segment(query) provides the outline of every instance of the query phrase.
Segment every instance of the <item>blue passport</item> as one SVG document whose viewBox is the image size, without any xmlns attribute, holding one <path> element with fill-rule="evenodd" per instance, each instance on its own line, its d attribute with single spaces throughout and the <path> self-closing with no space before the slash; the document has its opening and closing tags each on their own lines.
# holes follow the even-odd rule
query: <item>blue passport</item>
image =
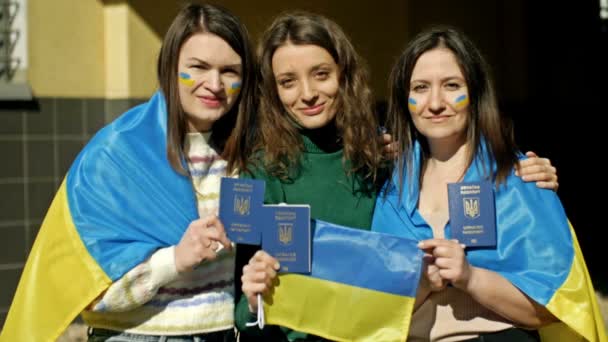
<svg viewBox="0 0 608 342">
<path fill-rule="evenodd" d="M 456 239 L 467 247 L 496 247 L 496 225 L 495 202 L 494 196 L 493 183 L 489 181 L 482 181 L 480 182 L 452 183 L 448 184 L 449 213 L 451 232 L 451 238 Z"/>
<path fill-rule="evenodd" d="M 264 218 L 262 211 L 263 205 L 265 186 L 265 182 L 260 180 L 246 179 L 240 179 L 224 177 L 221 180 L 220 190 L 219 211 L 219 217 L 225 228 L 228 238 L 233 242 L 241 244 L 248 244 L 259 245 L 261 241 L 261 236 Z"/>
<path fill-rule="evenodd" d="M 311 251 L 312 247 L 311 242 L 312 237 L 309 205 L 291 205 L 281 204 L 279 205 L 265 205 L 264 207 L 266 222 L 263 229 L 262 238 L 262 249 L 279 261 L 280 265 L 279 273 L 299 273 L 306 274 L 311 272 Z"/>
</svg>

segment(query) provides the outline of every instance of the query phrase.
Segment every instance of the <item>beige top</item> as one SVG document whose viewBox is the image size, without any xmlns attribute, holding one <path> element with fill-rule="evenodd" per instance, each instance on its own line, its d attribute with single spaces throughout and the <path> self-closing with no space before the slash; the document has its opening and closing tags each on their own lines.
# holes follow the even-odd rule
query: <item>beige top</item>
<svg viewBox="0 0 608 342">
<path fill-rule="evenodd" d="M 442 291 L 432 293 L 427 299 L 414 313 L 412 317 L 408 341 L 412 342 L 425 341 L 439 341 L 444 342 L 465 340 L 477 337 L 481 333 L 499 331 L 513 327 L 512 323 L 479 304 L 468 294 L 453 287 L 449 287 Z"/>
</svg>

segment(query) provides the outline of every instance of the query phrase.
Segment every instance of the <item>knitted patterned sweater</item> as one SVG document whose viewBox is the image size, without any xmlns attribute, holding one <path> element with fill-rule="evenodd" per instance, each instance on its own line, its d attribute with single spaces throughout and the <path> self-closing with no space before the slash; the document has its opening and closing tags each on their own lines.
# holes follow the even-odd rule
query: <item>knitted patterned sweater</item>
<svg viewBox="0 0 608 342">
<path fill-rule="evenodd" d="M 82 314 L 85 323 L 93 327 L 146 335 L 185 335 L 225 330 L 233 327 L 234 293 L 234 275 L 235 253 L 223 251 L 216 260 L 203 263 L 190 273 L 178 274 L 174 260 L 174 245 L 156 251 L 151 257 L 128 272 L 120 279 L 112 284 L 104 294 L 86 310 Z M 197 198 L 199 215 L 203 218 L 209 215 L 217 215 L 219 200 L 219 187 L 221 177 L 226 175 L 226 163 L 208 143 L 210 133 L 188 133 L 186 142 L 187 160 Z"/>
</svg>

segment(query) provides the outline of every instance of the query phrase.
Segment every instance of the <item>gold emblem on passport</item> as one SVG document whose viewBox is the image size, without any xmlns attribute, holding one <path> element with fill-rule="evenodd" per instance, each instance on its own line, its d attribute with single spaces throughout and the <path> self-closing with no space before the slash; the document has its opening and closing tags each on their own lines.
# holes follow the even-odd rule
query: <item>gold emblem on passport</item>
<svg viewBox="0 0 608 342">
<path fill-rule="evenodd" d="M 474 219 L 478 217 L 479 217 L 480 213 L 479 202 L 479 198 L 473 198 L 463 198 L 464 204 L 464 212 L 465 216 Z"/>
<path fill-rule="evenodd" d="M 285 245 L 289 245 L 292 243 L 293 239 L 293 224 L 289 223 L 280 223 L 278 226 L 279 241 L 283 244 Z"/>
<path fill-rule="evenodd" d="M 248 196 L 240 196 L 236 195 L 234 199 L 234 212 L 242 216 L 246 216 L 249 215 L 250 211 L 250 197 Z"/>
</svg>

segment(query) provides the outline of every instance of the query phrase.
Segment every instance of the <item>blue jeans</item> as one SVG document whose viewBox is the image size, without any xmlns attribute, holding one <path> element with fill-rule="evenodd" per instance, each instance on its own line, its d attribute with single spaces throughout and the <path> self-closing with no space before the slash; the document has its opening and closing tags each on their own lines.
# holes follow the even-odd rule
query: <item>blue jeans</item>
<svg viewBox="0 0 608 342">
<path fill-rule="evenodd" d="M 104 329 L 93 328 L 88 331 L 88 342 L 224 342 L 235 341 L 234 332 L 230 330 L 201 334 L 193 335 L 168 336 L 148 335 L 142 335 Z"/>
</svg>

